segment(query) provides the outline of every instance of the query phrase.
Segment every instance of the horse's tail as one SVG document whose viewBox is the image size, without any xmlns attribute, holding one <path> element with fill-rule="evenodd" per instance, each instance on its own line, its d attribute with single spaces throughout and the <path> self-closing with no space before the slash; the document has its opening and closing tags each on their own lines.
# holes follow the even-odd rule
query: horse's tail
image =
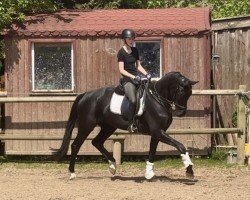
<svg viewBox="0 0 250 200">
<path fill-rule="evenodd" d="M 79 101 L 80 101 L 85 94 L 85 93 L 78 95 L 75 100 L 72 106 L 69 118 L 67 123 L 65 132 L 62 143 L 60 149 L 54 150 L 53 155 L 56 160 L 60 160 L 62 157 L 66 155 L 68 150 L 72 134 L 73 130 L 74 129 L 77 118 L 77 109 Z"/>
</svg>

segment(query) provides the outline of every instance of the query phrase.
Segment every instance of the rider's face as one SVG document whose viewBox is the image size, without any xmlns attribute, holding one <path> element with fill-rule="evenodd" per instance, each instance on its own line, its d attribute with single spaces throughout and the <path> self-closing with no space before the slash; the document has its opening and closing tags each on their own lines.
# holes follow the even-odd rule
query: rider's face
<svg viewBox="0 0 250 200">
<path fill-rule="evenodd" d="M 125 41 L 128 46 L 132 47 L 134 42 L 134 39 L 136 38 L 126 38 Z"/>
</svg>

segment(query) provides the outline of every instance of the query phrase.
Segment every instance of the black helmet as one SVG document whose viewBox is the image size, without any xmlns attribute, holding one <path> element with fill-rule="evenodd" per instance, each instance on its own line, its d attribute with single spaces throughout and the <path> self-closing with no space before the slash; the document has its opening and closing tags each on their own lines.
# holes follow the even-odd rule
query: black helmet
<svg viewBox="0 0 250 200">
<path fill-rule="evenodd" d="M 124 29 L 122 32 L 122 36 L 121 34 L 122 39 L 129 38 L 135 38 L 136 34 L 135 33 L 132 29 Z"/>
</svg>

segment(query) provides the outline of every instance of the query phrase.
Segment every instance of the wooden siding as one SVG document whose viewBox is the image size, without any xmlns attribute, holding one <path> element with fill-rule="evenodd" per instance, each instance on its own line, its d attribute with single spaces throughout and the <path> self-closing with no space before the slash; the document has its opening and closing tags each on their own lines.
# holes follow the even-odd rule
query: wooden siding
<svg viewBox="0 0 250 200">
<path fill-rule="evenodd" d="M 98 88 L 104 86 L 117 85 L 119 79 L 119 75 L 116 55 L 122 44 L 121 40 L 117 38 L 96 38 L 76 38 L 73 43 L 74 49 L 75 93 L 80 93 Z M 197 36 L 195 37 L 176 37 L 163 38 L 162 49 L 163 47 L 162 59 L 164 64 L 163 69 L 164 73 L 171 71 L 179 71 L 191 79 L 201 81 L 193 88 L 198 89 L 209 89 L 210 65 L 209 61 L 210 53 L 210 43 L 208 36 Z M 24 133 L 28 134 L 63 135 L 65 125 L 69 115 L 71 103 L 15 103 L 5 104 L 5 113 L 7 117 L 5 126 L 7 134 L 11 134 Z M 29 96 L 35 94 L 31 94 L 31 80 L 30 43 L 28 39 L 21 39 L 5 38 L 6 56 L 5 64 L 6 68 L 6 88 L 8 96 Z M 189 110 L 186 117 L 182 118 L 175 118 L 171 128 L 203 128 L 210 127 L 210 116 L 208 112 L 210 104 L 209 97 L 198 97 L 192 96 L 188 106 Z M 6 141 L 5 149 L 7 154 L 50 154 L 49 147 L 58 148 L 61 141 Z M 126 137 L 124 146 L 125 154 L 144 154 L 148 152 L 150 138 L 147 136 L 131 135 Z M 206 151 L 210 146 L 210 135 L 186 135 L 182 136 L 173 136 L 188 147 Z M 91 144 L 90 141 L 86 141 L 81 149 L 81 154 L 99 154 Z M 178 153 L 175 149 L 161 143 L 158 148 L 159 154 Z M 109 151 L 112 151 L 112 141 L 107 141 L 106 146 Z"/>
<path fill-rule="evenodd" d="M 169 37 L 164 39 L 164 55 L 163 59 L 165 64 L 164 69 L 164 74 L 171 71 L 179 71 L 186 76 L 193 80 L 197 80 L 200 82 L 193 87 L 195 89 L 210 89 L 210 45 L 210 40 L 209 36 L 205 35 L 206 36 L 182 37 L 177 38 L 175 37 Z M 192 96 L 188 104 L 188 111 L 186 117 L 182 118 L 174 118 L 173 122 L 170 128 L 197 128 L 210 127 L 210 119 L 211 117 L 209 112 L 210 108 L 210 96 Z M 204 149 L 209 148 L 211 144 L 210 135 L 188 135 L 184 136 L 173 136 L 177 139 L 183 142 L 183 144 L 190 148 L 191 147 L 198 149 Z"/>
<path fill-rule="evenodd" d="M 238 29 L 224 30 L 214 31 L 213 40 L 214 47 L 213 52 L 221 57 L 220 58 L 219 62 L 215 64 L 216 81 L 216 85 L 217 89 L 237 89 L 241 85 L 246 85 L 248 90 L 250 90 L 250 52 L 250 28 L 241 28 L 243 29 Z"/>
<path fill-rule="evenodd" d="M 250 89 L 250 34 L 250 16 L 244 17 L 218 20 L 214 21 L 212 26 L 213 32 L 212 38 L 213 50 L 213 54 L 218 54 L 220 57 L 219 61 L 214 62 L 214 69 L 215 79 L 214 81 L 216 89 L 238 89 L 240 85 L 246 85 L 246 90 L 249 91 Z M 232 127 L 232 116 L 236 109 L 236 98 L 234 97 L 222 96 L 224 97 L 217 97 L 217 110 L 216 127 Z M 230 146 L 236 143 L 236 141 L 230 141 L 235 140 L 235 136 L 232 139 L 228 138 L 226 142 L 222 137 L 218 143 L 225 143 L 229 142 Z"/>
</svg>

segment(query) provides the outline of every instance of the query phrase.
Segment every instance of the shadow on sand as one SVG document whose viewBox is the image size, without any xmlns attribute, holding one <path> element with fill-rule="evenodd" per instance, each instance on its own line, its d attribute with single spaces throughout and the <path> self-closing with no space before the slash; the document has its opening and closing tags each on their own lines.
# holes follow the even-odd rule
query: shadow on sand
<svg viewBox="0 0 250 200">
<path fill-rule="evenodd" d="M 118 180 L 123 181 L 133 181 L 137 183 L 150 182 L 168 182 L 181 183 L 187 185 L 194 185 L 194 184 L 199 181 L 197 179 L 181 178 L 175 178 L 177 179 L 170 178 L 166 176 L 156 176 L 152 179 L 150 180 L 146 180 L 145 177 L 141 176 L 133 177 L 115 176 L 110 178 L 112 179 L 110 180 L 114 181 Z"/>
<path fill-rule="evenodd" d="M 172 183 L 178 183 L 186 185 L 194 185 L 199 181 L 197 179 L 185 178 L 170 178 L 166 176 L 156 176 L 152 179 L 150 180 L 146 180 L 144 176 L 127 177 L 125 176 L 114 176 L 110 178 L 110 176 L 93 176 L 81 177 L 82 176 L 75 178 L 77 179 L 95 179 L 93 180 L 109 179 L 109 177 L 111 181 L 133 181 L 137 183 L 153 182 Z M 64 176 L 63 180 L 65 178 Z"/>
</svg>

